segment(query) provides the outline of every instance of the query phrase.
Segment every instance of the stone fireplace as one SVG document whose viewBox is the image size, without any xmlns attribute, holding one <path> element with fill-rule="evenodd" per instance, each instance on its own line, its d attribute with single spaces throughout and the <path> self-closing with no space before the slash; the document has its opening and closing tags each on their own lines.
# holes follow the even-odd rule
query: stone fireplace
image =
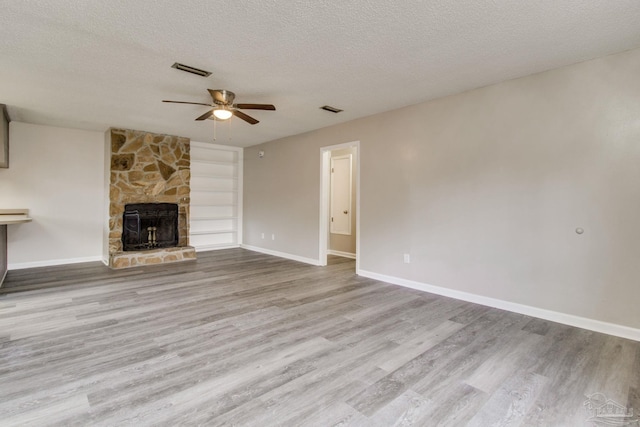
<svg viewBox="0 0 640 427">
<path fill-rule="evenodd" d="M 188 244 L 190 191 L 190 140 L 185 138 L 131 130 L 109 129 L 106 134 L 109 178 L 108 249 L 108 265 L 113 268 L 124 268 L 143 265 L 190 260 L 196 257 L 195 249 Z"/>
</svg>

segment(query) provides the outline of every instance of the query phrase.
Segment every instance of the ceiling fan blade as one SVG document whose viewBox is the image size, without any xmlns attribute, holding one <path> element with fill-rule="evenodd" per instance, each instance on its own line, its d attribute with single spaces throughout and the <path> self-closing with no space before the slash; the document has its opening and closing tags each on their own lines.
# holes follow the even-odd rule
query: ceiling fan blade
<svg viewBox="0 0 640 427">
<path fill-rule="evenodd" d="M 271 104 L 252 104 L 245 103 L 241 104 L 234 104 L 234 107 L 242 109 L 248 109 L 265 110 L 269 110 L 273 111 L 276 110 L 275 106 Z"/>
<path fill-rule="evenodd" d="M 201 103 L 193 102 L 175 101 L 168 100 L 164 100 L 161 102 L 172 103 L 189 104 L 200 105 L 209 106 L 213 106 L 210 104 Z"/>
<path fill-rule="evenodd" d="M 259 123 L 259 121 L 252 117 L 238 110 L 232 110 L 233 114 L 237 117 L 243 120 L 252 125 Z"/>
<path fill-rule="evenodd" d="M 204 114 L 195 119 L 197 121 L 205 120 L 213 115 L 213 110 L 209 110 L 211 111 L 208 111 Z"/>
</svg>

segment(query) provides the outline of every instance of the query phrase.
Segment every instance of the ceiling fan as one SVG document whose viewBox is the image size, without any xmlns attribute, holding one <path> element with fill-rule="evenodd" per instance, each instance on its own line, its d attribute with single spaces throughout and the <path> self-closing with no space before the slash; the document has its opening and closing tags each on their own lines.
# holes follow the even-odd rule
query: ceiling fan
<svg viewBox="0 0 640 427">
<path fill-rule="evenodd" d="M 218 90 L 207 89 L 211 96 L 213 102 L 210 104 L 194 102 L 176 101 L 164 100 L 161 102 L 202 105 L 208 106 L 213 108 L 195 119 L 198 121 L 208 119 L 226 120 L 235 116 L 253 125 L 259 123 L 258 120 L 240 111 L 240 109 L 270 110 L 272 111 L 276 110 L 275 106 L 271 104 L 254 104 L 244 103 L 234 104 L 235 95 L 232 91 L 217 89 Z"/>
</svg>

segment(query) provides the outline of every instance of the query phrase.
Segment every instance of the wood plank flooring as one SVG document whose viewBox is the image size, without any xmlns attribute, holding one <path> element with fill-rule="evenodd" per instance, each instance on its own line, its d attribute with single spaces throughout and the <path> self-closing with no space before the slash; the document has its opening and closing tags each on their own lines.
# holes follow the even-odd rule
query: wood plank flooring
<svg viewBox="0 0 640 427">
<path fill-rule="evenodd" d="M 640 343 L 403 288 L 354 275 L 354 261 L 332 256 L 328 267 L 315 267 L 241 249 L 199 253 L 196 262 L 113 271 L 98 263 L 10 271 L 0 295 L 0 426 L 176 426 L 180 425 L 243 426 L 582 426 L 593 425 L 585 401 L 596 392 L 640 413 Z"/>
</svg>

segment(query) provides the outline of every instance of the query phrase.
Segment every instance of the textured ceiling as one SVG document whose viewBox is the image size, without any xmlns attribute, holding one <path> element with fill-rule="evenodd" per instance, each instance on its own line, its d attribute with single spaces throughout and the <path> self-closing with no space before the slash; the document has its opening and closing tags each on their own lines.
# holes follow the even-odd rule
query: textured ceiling
<svg viewBox="0 0 640 427">
<path fill-rule="evenodd" d="M 529 1 L 495 0 L 312 1 L 118 0 L 0 0 L 0 102 L 8 105 L 12 119 L 24 122 L 103 131 L 112 126 L 185 136 L 198 141 L 213 142 L 214 121 L 194 121 L 207 107 L 161 103 L 163 99 L 210 102 L 206 88 L 231 90 L 236 93 L 236 102 L 275 103 L 277 111 L 245 111 L 262 121 L 254 127 L 236 118 L 217 125 L 217 144 L 247 146 L 502 81 L 640 46 L 640 2 L 636 0 L 543 0 Z M 213 72 L 207 79 L 170 68 L 176 61 Z M 338 115 L 318 109 L 325 103 L 346 110 Z"/>
</svg>

